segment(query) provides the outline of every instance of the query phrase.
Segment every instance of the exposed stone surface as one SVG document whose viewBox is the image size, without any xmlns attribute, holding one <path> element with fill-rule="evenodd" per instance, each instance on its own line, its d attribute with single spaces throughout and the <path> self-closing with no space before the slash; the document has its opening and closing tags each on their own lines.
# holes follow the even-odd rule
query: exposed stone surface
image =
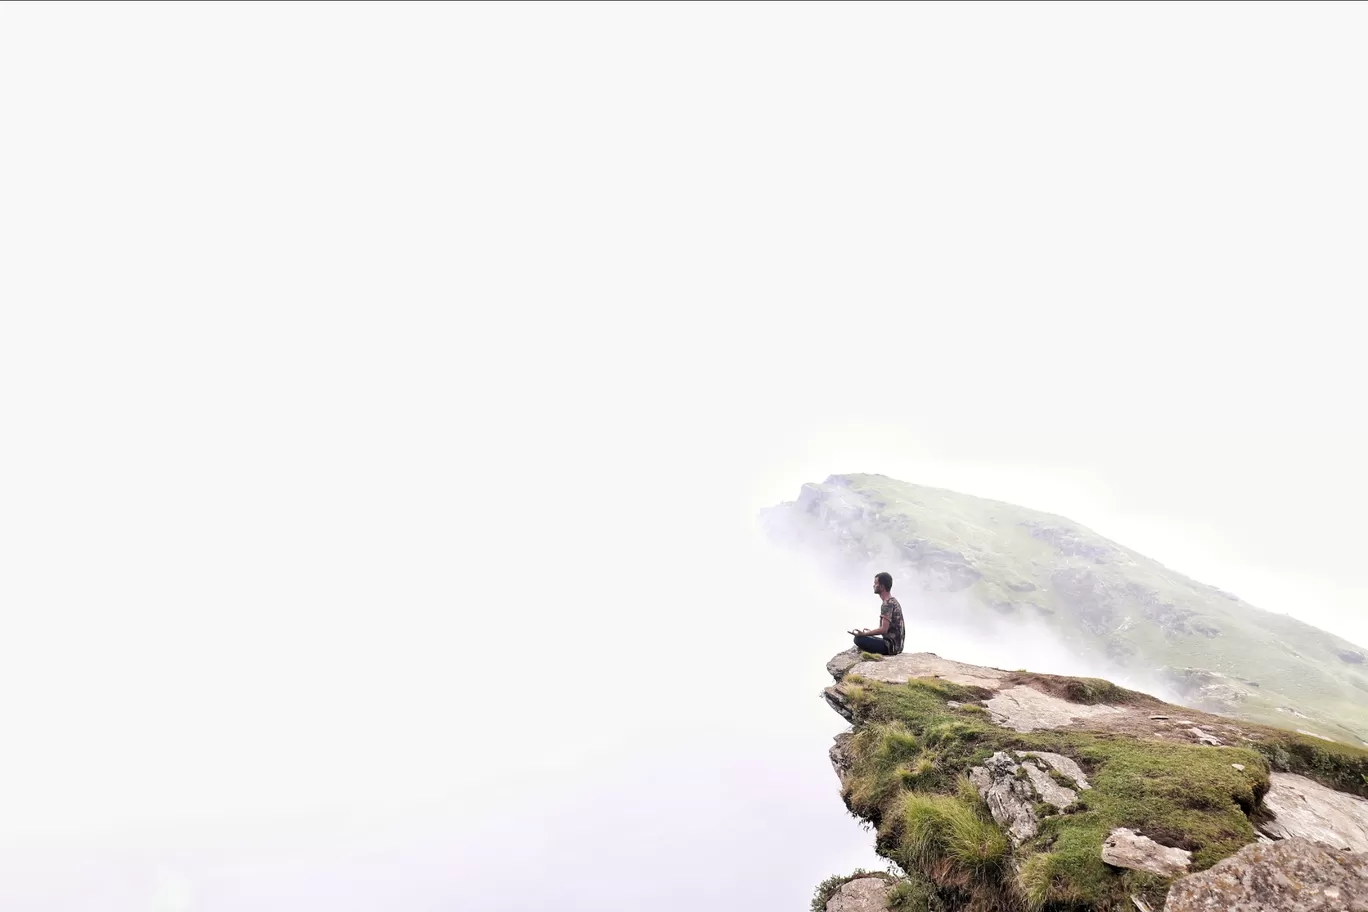
<svg viewBox="0 0 1368 912">
<path fill-rule="evenodd" d="M 829 751 L 829 757 L 833 767 L 839 779 L 844 780 L 851 768 L 851 762 L 848 752 L 848 746 L 854 732 L 848 731 L 837 734 L 834 738 L 834 742 Z"/>
<path fill-rule="evenodd" d="M 1034 808 L 1036 801 L 1046 801 L 1062 811 L 1077 800 L 1077 792 L 1058 784 L 1047 770 L 1046 764 L 1076 772 L 1078 778 L 1086 782 L 1081 770 L 1074 761 L 1061 755 L 1014 752 L 1021 761 L 1017 763 L 1007 752 L 998 751 L 981 766 L 971 769 L 970 779 L 986 802 L 995 821 L 1006 830 L 1016 845 L 1032 837 L 1038 832 L 1038 820 Z"/>
<path fill-rule="evenodd" d="M 1061 728 L 1083 720 L 1089 720 L 1104 716 L 1124 714 L 1124 710 L 1110 705 L 1073 703 L 1025 685 L 1018 685 L 1000 691 L 984 703 L 996 723 L 1023 733 L 1043 729 Z"/>
<path fill-rule="evenodd" d="M 1203 738 L 1230 744 L 1245 739 L 1245 731 L 1230 719 L 1198 713 L 1191 718 L 1172 719 L 1168 714 L 1154 713 L 1154 704 L 1113 705 L 1076 703 L 1067 699 L 1069 678 L 1055 679 L 1055 684 L 1042 683 L 1040 676 L 1026 676 L 997 669 L 952 661 L 929 653 L 907 653 L 874 661 L 860 661 L 858 652 L 850 648 L 834 656 L 826 667 L 838 682 L 853 674 L 882 683 L 900 684 L 916 678 L 936 679 L 995 692 L 984 704 L 996 723 L 1023 733 L 1039 729 L 1078 728 L 1173 741 L 1201 743 Z M 833 708 L 853 723 L 853 718 L 839 685 L 826 691 L 825 698 Z"/>
<path fill-rule="evenodd" d="M 840 680 L 849 669 L 861 661 L 860 651 L 853 647 L 837 654 L 827 663 L 826 668 L 835 680 Z"/>
<path fill-rule="evenodd" d="M 1040 751 L 1023 752 L 1017 751 L 1017 756 L 1035 758 L 1045 761 L 1051 768 L 1073 780 L 1081 790 L 1087 790 L 1091 788 L 1082 769 L 1075 761 L 1068 757 L 1060 754 Z"/>
<path fill-rule="evenodd" d="M 1112 831 L 1102 845 L 1101 857 L 1104 862 L 1115 867 L 1142 871 L 1166 877 L 1187 872 L 1192 856 L 1187 850 L 1164 846 L 1127 828 L 1119 828 Z"/>
<path fill-rule="evenodd" d="M 1021 764 L 1040 799 L 1062 810 L 1072 805 L 1078 796 L 1075 791 L 1061 785 L 1044 769 L 1035 762 L 1028 760 L 1023 760 Z"/>
<path fill-rule="evenodd" d="M 1199 743 L 1211 746 L 1223 746 L 1223 741 L 1197 727 L 1193 727 L 1188 731 L 1196 738 Z"/>
<path fill-rule="evenodd" d="M 841 685 L 825 688 L 822 695 L 831 708 L 853 725 L 856 720 Z"/>
<path fill-rule="evenodd" d="M 1302 776 L 1285 773 L 1272 773 L 1270 777 L 1271 787 L 1263 802 L 1264 809 L 1273 815 L 1273 819 L 1260 825 L 1264 833 L 1276 839 L 1299 837 L 1324 844 L 1332 848 L 1368 854 L 1368 801 L 1345 793 L 1333 790 Z"/>
<path fill-rule="evenodd" d="M 941 658 L 931 653 L 904 653 L 897 656 L 888 656 L 877 662 L 861 661 L 848 668 L 846 673 L 885 683 L 902 683 L 912 678 L 937 678 L 961 685 L 996 690 L 1008 676 L 1006 671 L 961 663 Z"/>
<path fill-rule="evenodd" d="M 1299 837 L 1271 844 L 1253 843 L 1207 870 L 1178 880 L 1168 894 L 1164 912 L 1368 912 L 1368 854 L 1338 852 Z"/>
<path fill-rule="evenodd" d="M 1015 845 L 1035 836 L 1039 828 L 1033 806 L 1035 799 L 1034 789 L 1028 780 L 1017 778 L 1016 774 L 1020 767 L 1004 752 L 997 752 L 982 766 L 973 768 L 970 773 L 971 780 L 988 805 L 994 821 L 1006 830 Z"/>
<path fill-rule="evenodd" d="M 826 907 L 827 912 L 884 912 L 887 908 L 887 896 L 891 886 L 888 880 L 879 876 L 863 876 L 852 880 L 843 885 L 828 901 Z"/>
</svg>

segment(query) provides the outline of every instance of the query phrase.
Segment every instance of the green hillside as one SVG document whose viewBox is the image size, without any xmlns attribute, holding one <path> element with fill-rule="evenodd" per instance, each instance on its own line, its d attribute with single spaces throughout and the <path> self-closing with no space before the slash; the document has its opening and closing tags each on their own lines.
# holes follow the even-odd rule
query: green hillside
<svg viewBox="0 0 1368 912">
<path fill-rule="evenodd" d="M 1289 617 L 1265 611 L 1215 587 L 1197 582 L 1067 519 L 1010 504 L 907 483 L 876 475 L 843 475 L 803 487 L 798 500 L 766 510 L 762 517 L 774 537 L 812 547 L 850 567 L 886 569 L 932 593 L 960 593 L 966 606 L 999 628 L 1017 622 L 1047 629 L 1074 654 L 1161 679 L 1184 703 L 1203 709 L 1295 729 L 1357 744 L 1368 744 L 1368 662 L 1363 648 Z"/>
</svg>

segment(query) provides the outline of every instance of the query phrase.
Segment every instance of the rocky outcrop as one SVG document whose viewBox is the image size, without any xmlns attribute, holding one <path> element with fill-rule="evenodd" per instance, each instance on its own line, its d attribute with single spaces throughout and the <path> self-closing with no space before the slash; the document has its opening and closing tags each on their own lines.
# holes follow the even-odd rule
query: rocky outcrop
<svg viewBox="0 0 1368 912">
<path fill-rule="evenodd" d="M 1185 577 L 1066 518 L 1022 507 L 871 475 L 836 475 L 802 488 L 796 501 L 763 510 L 761 523 L 775 540 L 800 550 L 805 559 L 845 575 L 890 571 L 909 612 L 909 628 L 930 626 L 967 630 L 1001 643 L 1027 631 L 1035 638 L 1056 637 L 1063 650 L 1102 667 L 1120 667 L 1147 675 L 1160 668 L 1198 664 L 1190 679 L 1174 681 L 1185 703 L 1263 724 L 1276 724 L 1276 707 L 1289 705 L 1317 721 L 1307 729 L 1343 741 L 1368 744 L 1368 700 L 1343 700 L 1343 691 L 1368 693 L 1368 650 L 1290 618 L 1266 612 L 1213 587 Z"/>
<path fill-rule="evenodd" d="M 1113 829 L 1102 845 L 1101 857 L 1104 862 L 1115 867 L 1141 871 L 1164 877 L 1172 877 L 1186 872 L 1191 864 L 1192 853 L 1183 849 L 1164 846 L 1147 837 L 1126 828 Z"/>
<path fill-rule="evenodd" d="M 873 661 L 864 661 L 853 648 L 835 655 L 826 666 L 837 682 L 849 677 L 887 684 L 903 683 L 913 679 L 932 679 L 972 688 L 985 694 L 981 704 L 999 725 L 1023 733 L 1064 728 L 1107 731 L 1176 742 L 1201 743 L 1216 746 L 1250 741 L 1249 730 L 1230 719 L 1168 706 L 1150 698 L 1122 704 L 1079 701 L 1088 695 L 1089 685 L 1085 679 L 1058 678 L 1047 688 L 1039 676 L 957 662 L 929 653 L 906 653 Z M 839 688 L 828 688 L 825 696 L 832 707 L 853 721 Z M 1157 706 L 1174 711 L 1163 713 L 1153 712 Z"/>
<path fill-rule="evenodd" d="M 1007 680 L 1009 674 L 1000 670 L 971 665 L 944 659 L 931 653 L 905 653 L 895 656 L 887 656 L 876 662 L 860 661 L 847 667 L 846 674 L 855 674 L 864 679 L 886 683 L 902 683 L 914 678 L 935 678 L 964 686 L 995 690 Z M 848 654 L 842 652 L 837 658 Z"/>
<path fill-rule="evenodd" d="M 1306 839 L 1296 838 L 1274 843 L 1249 845 L 1207 870 L 1178 880 L 1169 891 L 1163 912 L 1368 912 L 1368 855 L 1336 851 Z"/>
<path fill-rule="evenodd" d="M 833 743 L 829 751 L 829 759 L 838 777 L 843 781 L 851 768 L 852 762 L 848 750 L 850 740 L 852 736 L 852 732 L 842 732 L 835 736 Z"/>
<path fill-rule="evenodd" d="M 1071 777 L 1080 789 L 1089 789 L 1082 771 L 1074 761 L 1061 755 L 1043 752 L 1013 752 L 1014 756 L 1000 751 L 969 773 L 969 778 L 985 801 L 995 822 L 1006 830 L 1015 845 L 1035 836 L 1038 830 L 1038 818 L 1034 808 L 1037 802 L 1043 802 L 1061 810 L 1069 808 L 1077 798 L 1077 792 L 1056 782 L 1047 770 L 1052 769 L 1066 777 Z"/>
<path fill-rule="evenodd" d="M 995 822 L 1006 830 L 1015 845 L 1035 836 L 1038 829 L 1038 821 L 1034 809 L 1035 793 L 1028 779 L 1018 777 L 1020 766 L 1005 753 L 999 751 L 982 766 L 973 768 L 969 775 L 980 796 L 985 800 Z"/>
<path fill-rule="evenodd" d="M 860 651 L 852 647 L 834 656 L 826 665 L 826 669 L 837 682 L 845 675 L 848 670 L 862 661 Z"/>
<path fill-rule="evenodd" d="M 830 752 L 849 809 L 878 828 L 878 851 L 903 866 L 942 908 L 1017 908 L 1162 909 L 1168 883 L 1174 883 L 1169 912 L 1272 912 L 1278 910 L 1361 909 L 1357 906 L 1328 904 L 1363 876 L 1347 859 L 1368 858 L 1368 802 L 1344 790 L 1364 790 L 1368 754 L 1329 742 L 1313 744 L 1285 730 L 1243 723 L 1170 705 L 1095 679 L 1061 677 L 971 665 L 922 652 L 869 661 L 849 649 L 827 665 L 837 683 L 822 694 L 854 727 L 837 736 Z M 1269 906 L 1258 892 L 1280 876 L 1283 882 L 1310 884 Z M 851 887 L 850 903 L 881 901 L 890 882 Z M 1224 858 L 1230 863 L 1189 876 L 1193 858 Z M 1291 845 L 1286 855 L 1252 852 L 1255 838 L 1268 841 L 1266 848 Z"/>
<path fill-rule="evenodd" d="M 1263 808 L 1272 818 L 1260 824 L 1260 831 L 1274 839 L 1304 838 L 1337 849 L 1368 854 L 1368 801 L 1331 789 L 1303 776 L 1284 773 L 1273 773 L 1270 777 L 1271 788 L 1263 800 Z"/>
<path fill-rule="evenodd" d="M 888 895 L 891 885 L 888 880 L 880 876 L 862 876 L 848 881 L 829 899 L 826 905 L 827 912 L 886 912 Z"/>
</svg>

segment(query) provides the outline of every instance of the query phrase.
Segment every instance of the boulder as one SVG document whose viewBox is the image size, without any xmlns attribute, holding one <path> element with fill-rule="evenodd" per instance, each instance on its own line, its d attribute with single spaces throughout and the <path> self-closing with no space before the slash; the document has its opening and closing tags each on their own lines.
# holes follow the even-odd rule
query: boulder
<svg viewBox="0 0 1368 912">
<path fill-rule="evenodd" d="M 851 667 L 861 662 L 860 651 L 853 647 L 837 654 L 827 663 L 826 668 L 835 680 L 839 681 Z"/>
<path fill-rule="evenodd" d="M 1368 912 L 1368 855 L 1336 851 L 1302 838 L 1291 838 L 1280 842 L 1251 844 L 1207 870 L 1178 880 L 1170 890 L 1163 912 Z"/>
<path fill-rule="evenodd" d="M 1079 787 L 1087 789 L 1086 780 L 1077 764 L 1069 758 L 1056 754 L 1014 752 L 1019 762 L 1003 751 L 998 751 L 981 766 L 970 770 L 970 779 L 986 802 L 995 822 L 1006 830 L 1013 843 L 1019 845 L 1038 833 L 1038 819 L 1033 806 L 1038 801 L 1044 801 L 1063 811 L 1077 800 L 1077 793 L 1055 781 L 1043 764 L 1072 771 L 1064 775 L 1076 775 L 1075 781 L 1082 780 Z"/>
<path fill-rule="evenodd" d="M 887 879 L 876 875 L 858 877 L 844 884 L 828 901 L 826 907 L 827 912 L 887 912 L 887 896 L 891 886 Z"/>
<path fill-rule="evenodd" d="M 1115 867 L 1141 871 L 1164 877 L 1173 876 L 1187 872 L 1193 855 L 1186 850 L 1164 846 L 1127 828 L 1113 829 L 1102 845 L 1101 857 L 1104 862 Z"/>
<path fill-rule="evenodd" d="M 1038 821 L 1034 810 L 1035 792 L 1030 781 L 1016 776 L 1020 768 L 1006 752 L 997 752 L 983 765 L 970 770 L 970 780 L 987 803 L 994 821 L 1006 830 L 1014 845 L 1034 837 L 1038 831 Z"/>
<path fill-rule="evenodd" d="M 1368 854 L 1368 801 L 1346 793 L 1333 790 L 1303 776 L 1285 773 L 1272 773 L 1270 777 L 1271 787 L 1264 799 L 1263 808 L 1274 816 L 1259 826 L 1262 832 L 1275 839 L 1304 838 L 1332 848 Z"/>
</svg>

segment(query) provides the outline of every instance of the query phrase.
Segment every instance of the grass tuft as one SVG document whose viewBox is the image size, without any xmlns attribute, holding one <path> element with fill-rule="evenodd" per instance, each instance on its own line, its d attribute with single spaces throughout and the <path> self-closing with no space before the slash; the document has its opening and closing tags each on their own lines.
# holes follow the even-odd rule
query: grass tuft
<svg viewBox="0 0 1368 912">
<path fill-rule="evenodd" d="M 896 883 L 889 893 L 887 900 L 888 909 L 892 912 L 941 912 L 945 907 L 936 892 L 934 885 L 921 876 L 914 873 Z"/>
</svg>

